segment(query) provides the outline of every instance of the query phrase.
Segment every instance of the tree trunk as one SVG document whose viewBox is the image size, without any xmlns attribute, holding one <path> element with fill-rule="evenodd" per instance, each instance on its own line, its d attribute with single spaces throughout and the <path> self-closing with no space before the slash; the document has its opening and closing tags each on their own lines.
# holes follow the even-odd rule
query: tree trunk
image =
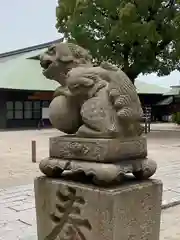
<svg viewBox="0 0 180 240">
<path fill-rule="evenodd" d="M 133 84 L 134 84 L 136 77 L 137 79 L 138 74 L 133 71 L 130 70 L 128 71 L 123 70 L 127 75 L 130 79 Z"/>
</svg>

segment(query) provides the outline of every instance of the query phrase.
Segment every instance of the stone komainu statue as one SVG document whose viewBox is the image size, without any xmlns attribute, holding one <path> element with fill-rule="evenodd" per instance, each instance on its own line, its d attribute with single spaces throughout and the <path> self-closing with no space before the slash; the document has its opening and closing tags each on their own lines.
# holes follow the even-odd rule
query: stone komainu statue
<svg viewBox="0 0 180 240">
<path fill-rule="evenodd" d="M 135 87 L 124 72 L 109 63 L 102 63 L 99 67 L 94 67 L 91 60 L 92 58 L 86 50 L 72 43 L 60 43 L 51 47 L 50 47 L 46 53 L 41 56 L 41 65 L 44 69 L 44 74 L 47 78 L 58 81 L 61 85 L 54 93 L 54 98 L 50 105 L 50 121 L 56 128 L 66 133 L 75 134 L 80 137 L 111 138 L 135 137 L 141 135 L 143 131 L 143 128 L 140 124 L 140 120 L 143 114 L 140 102 Z"/>
<path fill-rule="evenodd" d="M 84 182 L 84 179 L 80 173 L 90 176 L 94 184 L 102 185 L 112 183 L 116 181 L 120 182 L 126 173 L 131 173 L 138 179 L 142 180 L 151 177 L 155 172 L 157 166 L 155 162 L 147 158 L 147 144 L 146 139 L 142 136 L 143 128 L 140 124 L 140 120 L 143 112 L 141 106 L 135 87 L 126 75 L 118 68 L 108 63 L 103 63 L 99 66 L 93 66 L 91 57 L 86 50 L 74 44 L 68 43 L 61 43 L 50 47 L 47 52 L 40 57 L 41 64 L 43 71 L 45 77 L 61 83 L 54 93 L 54 97 L 50 105 L 50 121 L 54 127 L 66 133 L 71 135 L 55 137 L 50 139 L 50 145 L 49 158 L 41 160 L 40 168 L 43 173 L 50 177 L 63 177 L 69 174 L 69 178 L 73 180 L 73 176 L 79 177 L 79 182 Z"/>
</svg>

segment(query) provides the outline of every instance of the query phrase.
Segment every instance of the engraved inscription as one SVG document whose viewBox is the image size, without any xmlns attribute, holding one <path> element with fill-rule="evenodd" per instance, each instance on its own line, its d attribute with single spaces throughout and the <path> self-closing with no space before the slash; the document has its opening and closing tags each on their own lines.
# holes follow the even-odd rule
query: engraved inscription
<svg viewBox="0 0 180 240">
<path fill-rule="evenodd" d="M 143 158 L 147 156 L 147 144 L 145 138 L 139 138 L 122 140 L 120 139 L 104 139 L 88 140 L 72 138 L 70 139 L 66 137 L 59 137 L 51 140 L 50 157 L 54 157 L 66 159 L 75 159 L 88 161 L 109 162 L 118 162 L 125 159 L 130 158 Z"/>
<path fill-rule="evenodd" d="M 50 215 L 51 219 L 55 225 L 54 229 L 51 232 L 45 239 L 46 240 L 56 240 L 57 238 L 63 240 L 86 240 L 86 238 L 81 229 L 81 228 L 85 228 L 89 230 L 93 229 L 92 228 L 91 225 L 87 219 L 82 219 L 81 216 L 81 210 L 80 208 L 85 204 L 85 200 L 81 197 L 80 196 L 76 196 L 76 191 L 74 188 L 68 187 L 67 186 L 67 190 L 68 194 L 61 193 L 63 192 L 59 190 L 58 190 L 56 196 L 57 194 L 57 199 L 58 201 L 56 205 L 56 213 L 53 213 Z"/>
<path fill-rule="evenodd" d="M 72 153 L 76 154 L 85 155 L 89 152 L 89 148 L 86 146 L 82 144 L 75 142 L 70 142 L 68 146 L 69 150 L 73 152 Z"/>
</svg>

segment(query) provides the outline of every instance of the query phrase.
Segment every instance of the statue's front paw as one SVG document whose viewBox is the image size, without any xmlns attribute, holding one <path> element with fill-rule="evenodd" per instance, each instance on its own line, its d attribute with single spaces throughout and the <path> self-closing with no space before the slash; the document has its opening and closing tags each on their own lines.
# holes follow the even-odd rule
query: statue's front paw
<svg viewBox="0 0 180 240">
<path fill-rule="evenodd" d="M 68 97 L 72 95 L 68 88 L 66 87 L 60 87 L 62 86 L 58 87 L 55 91 L 53 95 L 53 98 L 60 96 L 64 96 Z"/>
</svg>

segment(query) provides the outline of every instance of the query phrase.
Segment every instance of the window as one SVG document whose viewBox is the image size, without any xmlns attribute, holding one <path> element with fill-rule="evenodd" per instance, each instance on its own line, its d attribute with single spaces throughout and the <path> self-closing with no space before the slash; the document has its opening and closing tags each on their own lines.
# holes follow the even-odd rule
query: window
<svg viewBox="0 0 180 240">
<path fill-rule="evenodd" d="M 25 101 L 24 104 L 24 109 L 27 110 L 32 110 L 32 101 Z"/>
<path fill-rule="evenodd" d="M 19 110 L 15 111 L 15 119 L 23 119 L 23 111 L 22 110 Z"/>
<path fill-rule="evenodd" d="M 50 104 L 50 102 L 48 101 L 42 101 L 42 107 L 44 108 L 48 108 Z"/>
<path fill-rule="evenodd" d="M 32 101 L 25 101 L 24 104 L 24 118 L 27 119 L 32 119 Z"/>
<path fill-rule="evenodd" d="M 12 113 L 14 113 L 13 109 L 13 105 L 14 105 L 12 101 L 8 101 L 6 104 L 7 111 L 6 118 L 9 119 L 13 119 L 14 114 Z"/>
<path fill-rule="evenodd" d="M 15 110 L 23 110 L 23 102 L 17 101 L 15 103 Z"/>
<path fill-rule="evenodd" d="M 40 101 L 35 101 L 34 100 L 33 105 L 34 110 L 40 110 L 41 108 Z"/>
<path fill-rule="evenodd" d="M 13 102 L 12 101 L 8 101 L 7 104 L 7 110 L 13 110 Z"/>
<path fill-rule="evenodd" d="M 32 110 L 24 110 L 24 119 L 32 119 Z"/>
<path fill-rule="evenodd" d="M 36 119 L 40 119 L 41 117 L 41 111 L 34 111 L 33 114 L 33 118 Z"/>
<path fill-rule="evenodd" d="M 34 101 L 33 104 L 33 118 L 36 119 L 40 119 L 41 117 L 41 106 L 40 101 Z"/>
<path fill-rule="evenodd" d="M 15 103 L 15 116 L 14 114 L 15 119 L 23 119 L 23 102 L 17 101 Z"/>
<path fill-rule="evenodd" d="M 13 119 L 13 111 L 9 110 L 7 110 L 6 118 L 9 119 Z"/>
<path fill-rule="evenodd" d="M 6 104 L 7 109 L 7 113 L 6 115 L 7 119 L 18 119 L 16 120 L 25 119 L 40 119 L 41 117 L 41 101 L 32 101 L 28 100 L 30 101 L 18 101 L 12 102 L 14 101 L 8 101 Z"/>
</svg>

